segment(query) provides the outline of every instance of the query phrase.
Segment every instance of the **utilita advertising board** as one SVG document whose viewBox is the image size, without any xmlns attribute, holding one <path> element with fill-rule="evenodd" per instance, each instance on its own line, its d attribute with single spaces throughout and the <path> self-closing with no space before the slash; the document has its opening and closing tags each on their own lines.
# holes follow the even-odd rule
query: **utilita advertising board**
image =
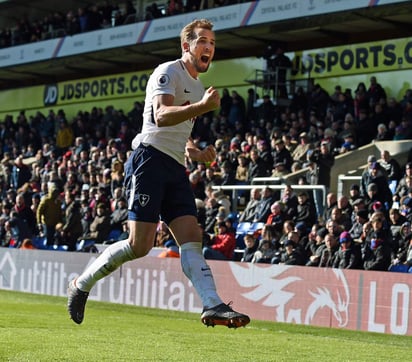
<svg viewBox="0 0 412 362">
<path fill-rule="evenodd" d="M 235 308 L 249 315 L 253 319 L 357 330 L 404 335 L 412 335 L 411 287 L 412 274 L 404 273 L 362 271 L 325 268 L 214 261 L 209 261 L 219 293 L 225 302 L 233 301 Z M 198 313 L 202 311 L 202 305 L 191 283 L 182 273 L 179 259 L 149 256 L 127 263 L 112 274 L 99 282 L 93 289 L 89 299 L 100 301 Z M 96 254 L 77 253 L 75 258 L 71 252 L 20 250 L 0 248 L 0 289 L 58 296 L 65 296 L 68 281 L 75 277 L 90 263 L 96 258 Z"/>
</svg>

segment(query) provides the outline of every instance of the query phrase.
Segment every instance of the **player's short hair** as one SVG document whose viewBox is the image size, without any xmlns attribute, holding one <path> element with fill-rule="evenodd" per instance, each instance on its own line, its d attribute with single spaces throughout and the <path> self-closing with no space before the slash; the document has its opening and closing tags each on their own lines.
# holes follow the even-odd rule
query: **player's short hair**
<svg viewBox="0 0 412 362">
<path fill-rule="evenodd" d="M 181 44 L 195 40 L 197 36 L 195 32 L 194 31 L 195 28 L 200 28 L 209 30 L 213 30 L 213 23 L 210 21 L 206 19 L 195 19 L 184 27 L 181 32 L 180 34 Z"/>
</svg>

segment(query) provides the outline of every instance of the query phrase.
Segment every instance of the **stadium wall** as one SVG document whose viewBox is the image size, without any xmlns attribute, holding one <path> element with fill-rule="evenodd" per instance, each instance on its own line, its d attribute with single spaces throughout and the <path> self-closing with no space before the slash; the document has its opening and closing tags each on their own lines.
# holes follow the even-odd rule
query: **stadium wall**
<svg viewBox="0 0 412 362">
<path fill-rule="evenodd" d="M 363 271 L 323 268 L 229 262 L 209 261 L 220 294 L 224 301 L 232 301 L 237 309 L 250 315 L 252 319 L 291 323 L 404 335 L 412 335 L 412 311 L 410 307 L 412 296 L 411 274 L 405 273 Z M 172 310 L 200 313 L 202 309 L 200 301 L 193 287 L 181 271 L 179 259 L 148 256 L 137 261 L 129 262 L 97 284 L 90 294 L 92 300 Z M 68 282 L 96 258 L 96 254 L 35 250 L 20 250 L 0 248 L 0 290 L 6 290 L 65 297 Z"/>
<path fill-rule="evenodd" d="M 305 84 L 318 83 L 329 92 L 333 92 L 336 85 L 351 89 L 353 93 L 360 82 L 364 82 L 368 87 L 371 75 L 375 75 L 389 96 L 402 100 L 406 90 L 412 88 L 412 39 L 404 38 L 344 46 L 309 50 L 309 51 L 286 53 L 293 62 L 293 69 L 290 76 L 291 84 Z M 21 110 L 25 110 L 27 115 L 33 115 L 38 111 L 47 114 L 50 109 L 64 109 L 69 122 L 80 110 L 89 111 L 94 107 L 104 107 L 111 105 L 126 112 L 132 109 L 134 101 L 144 101 L 146 83 L 153 69 L 130 73 L 109 74 L 101 77 L 87 78 L 38 86 L 9 90 L 0 92 L 0 120 L 7 115 L 17 116 Z M 246 91 L 253 86 L 251 82 L 255 79 L 256 71 L 265 69 L 266 61 L 261 57 L 248 57 L 235 59 L 218 61 L 213 63 L 209 72 L 200 76 L 205 86 L 212 85 L 220 90 L 224 88 L 235 90 L 244 97 L 248 96 Z M 262 89 L 257 87 L 257 93 L 262 96 Z"/>
</svg>

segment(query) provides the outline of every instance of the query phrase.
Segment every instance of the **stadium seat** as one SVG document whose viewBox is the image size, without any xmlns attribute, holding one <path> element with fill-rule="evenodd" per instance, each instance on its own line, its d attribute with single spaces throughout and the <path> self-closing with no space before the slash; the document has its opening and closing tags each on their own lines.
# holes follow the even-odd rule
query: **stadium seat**
<svg viewBox="0 0 412 362">
<path fill-rule="evenodd" d="M 76 250 L 80 252 L 95 252 L 96 249 L 97 251 L 95 244 L 95 240 L 93 239 L 81 239 L 80 241 L 76 243 Z"/>
<path fill-rule="evenodd" d="M 33 246 L 38 249 L 47 249 L 47 238 L 45 237 L 37 236 L 33 238 L 32 241 Z"/>
<path fill-rule="evenodd" d="M 59 251 L 68 251 L 68 246 L 66 245 L 54 245 L 47 248 L 50 250 Z"/>
<path fill-rule="evenodd" d="M 250 222 L 239 222 L 236 229 L 236 248 L 240 249 L 244 249 L 245 247 L 245 245 L 243 239 L 244 237 L 249 231 L 251 224 Z"/>
<path fill-rule="evenodd" d="M 249 232 L 253 232 L 255 234 L 261 231 L 263 228 L 265 224 L 264 222 L 256 222 L 252 223 L 249 229 Z"/>
<path fill-rule="evenodd" d="M 122 231 L 118 229 L 113 229 L 115 230 L 111 230 L 111 232 L 109 234 L 107 239 L 110 240 L 117 240 L 120 235 Z"/>
<path fill-rule="evenodd" d="M 410 272 L 409 269 L 411 269 L 408 265 L 402 264 L 394 264 L 396 265 L 391 265 L 388 270 L 388 271 L 395 272 L 400 272 L 405 273 Z"/>
</svg>

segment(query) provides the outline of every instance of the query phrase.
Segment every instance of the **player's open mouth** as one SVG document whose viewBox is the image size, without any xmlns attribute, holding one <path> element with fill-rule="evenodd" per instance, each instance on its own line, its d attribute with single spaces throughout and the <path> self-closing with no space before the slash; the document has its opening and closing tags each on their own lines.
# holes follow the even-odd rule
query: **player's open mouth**
<svg viewBox="0 0 412 362">
<path fill-rule="evenodd" d="M 202 57 L 200 58 L 202 62 L 207 64 L 209 61 L 210 57 L 206 55 L 202 55 L 204 56 L 200 56 Z"/>
</svg>

